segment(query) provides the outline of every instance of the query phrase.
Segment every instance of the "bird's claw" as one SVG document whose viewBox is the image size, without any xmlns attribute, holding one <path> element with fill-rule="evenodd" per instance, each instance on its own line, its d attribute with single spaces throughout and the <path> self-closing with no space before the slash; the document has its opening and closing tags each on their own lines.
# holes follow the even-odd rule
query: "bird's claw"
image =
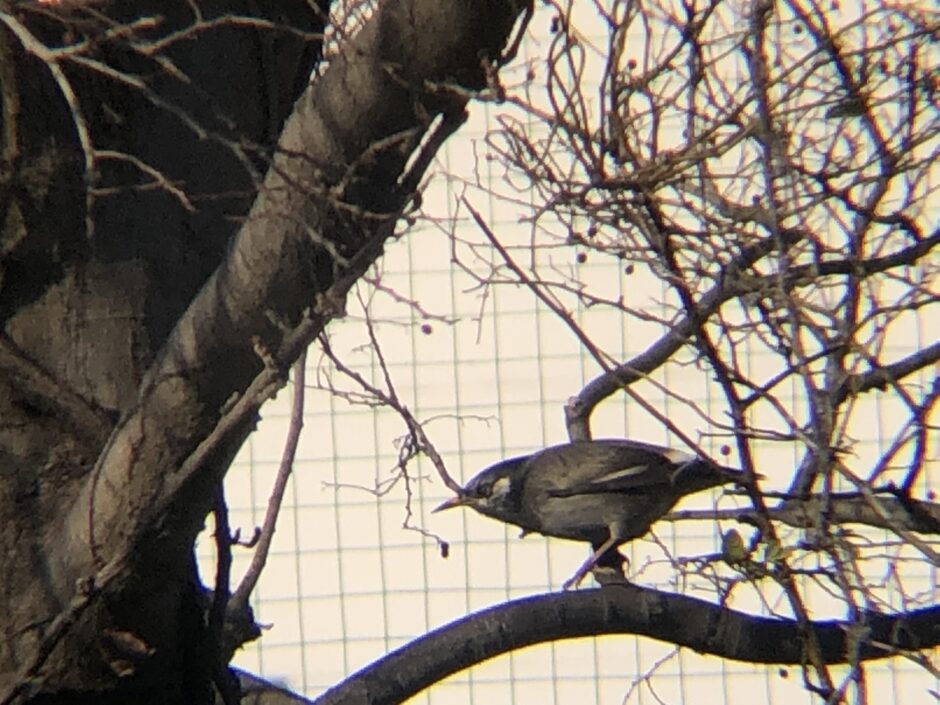
<svg viewBox="0 0 940 705">
<path fill-rule="evenodd" d="M 619 552 L 615 552 L 614 560 L 606 559 L 606 554 L 595 553 L 579 567 L 575 574 L 562 584 L 562 589 L 566 591 L 578 586 L 590 571 L 601 586 L 608 585 L 629 583 L 623 568 L 624 563 L 629 564 L 629 560 Z"/>
<path fill-rule="evenodd" d="M 592 555 L 586 562 L 582 564 L 572 577 L 563 583 L 562 588 L 565 591 L 577 587 L 581 583 L 588 573 L 592 571 L 596 565 L 596 558 Z"/>
<path fill-rule="evenodd" d="M 596 581 L 603 587 L 610 585 L 624 585 L 630 582 L 627 578 L 622 569 L 619 570 L 615 568 L 607 566 L 597 566 L 593 571 L 593 575 Z"/>
<path fill-rule="evenodd" d="M 573 576 L 563 583 L 562 588 L 563 591 L 567 591 L 578 586 L 583 580 L 587 573 L 591 569 L 585 570 L 582 568 L 577 571 Z"/>
</svg>

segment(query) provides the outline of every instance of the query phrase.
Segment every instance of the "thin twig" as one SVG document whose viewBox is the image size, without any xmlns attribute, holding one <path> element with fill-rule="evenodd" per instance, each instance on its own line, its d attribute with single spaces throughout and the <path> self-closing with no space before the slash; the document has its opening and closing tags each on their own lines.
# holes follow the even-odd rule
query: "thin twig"
<svg viewBox="0 0 940 705">
<path fill-rule="evenodd" d="M 304 420 L 306 365 L 306 350 L 298 358 L 293 367 L 293 400 L 288 432 L 281 459 L 268 502 L 264 520 L 255 547 L 251 562 L 239 585 L 232 595 L 231 601 L 235 609 L 247 604 L 256 586 L 268 558 L 288 482 L 292 472 Z"/>
</svg>

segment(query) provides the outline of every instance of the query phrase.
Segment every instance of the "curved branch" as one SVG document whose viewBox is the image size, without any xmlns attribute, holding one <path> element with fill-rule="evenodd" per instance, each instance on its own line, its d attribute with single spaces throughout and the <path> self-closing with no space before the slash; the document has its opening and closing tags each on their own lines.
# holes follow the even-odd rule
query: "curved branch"
<svg viewBox="0 0 940 705">
<path fill-rule="evenodd" d="M 648 375 L 664 363 L 682 347 L 694 330 L 695 323 L 691 317 L 685 316 L 673 325 L 668 332 L 644 351 L 627 362 L 594 378 L 565 407 L 566 422 L 570 435 L 573 429 L 586 426 L 587 420 L 595 407 L 602 401 L 624 387 Z M 780 243 L 772 237 L 767 237 L 745 248 L 726 266 L 718 283 L 702 296 L 695 312 L 696 320 L 705 320 L 715 313 L 723 303 L 742 293 L 741 273 L 774 250 Z M 784 243 L 799 239 L 801 235 L 800 231 L 788 230 L 783 233 Z"/>
<path fill-rule="evenodd" d="M 940 340 L 927 347 L 923 348 L 908 356 L 890 364 L 879 367 L 866 372 L 848 376 L 836 390 L 833 396 L 836 403 L 840 403 L 850 396 L 874 389 L 884 390 L 890 383 L 895 382 L 919 370 L 937 363 L 940 359 Z"/>
<path fill-rule="evenodd" d="M 492 657 L 533 644 L 580 637 L 617 634 L 642 635 L 720 657 L 758 664 L 801 664 L 805 662 L 804 634 L 795 620 L 755 616 L 693 598 L 630 585 L 613 585 L 598 589 L 542 595 L 515 600 L 478 612 L 437 630 L 397 650 L 354 675 L 319 698 L 316 705 L 369 702 L 374 705 L 399 703 L 447 676 Z M 858 648 L 857 657 L 866 660 L 892 657 L 901 651 L 929 648 L 940 644 L 940 605 L 900 614 L 868 614 L 863 625 L 836 620 L 809 622 L 825 664 L 847 663 L 851 642 L 863 626 L 868 635 Z"/>
<path fill-rule="evenodd" d="M 565 409 L 569 428 L 584 422 L 596 405 L 623 387 L 649 375 L 679 350 L 694 330 L 692 318 L 686 316 L 681 319 L 664 335 L 640 354 L 611 370 L 603 372 L 588 383 Z M 794 267 L 783 275 L 784 288 L 807 286 L 824 276 L 853 275 L 862 278 L 895 268 L 912 265 L 931 252 L 940 242 L 940 231 L 935 231 L 930 236 L 892 254 L 859 262 L 841 260 Z M 715 313 L 721 305 L 735 297 L 761 290 L 769 284 L 778 285 L 776 277 L 742 277 L 741 273 L 773 250 L 775 243 L 771 237 L 746 249 L 727 266 L 724 274 L 717 284 L 700 298 L 695 314 L 698 320 L 705 320 Z M 936 344 L 891 366 L 862 375 L 850 377 L 839 391 L 838 401 L 843 400 L 849 393 L 884 387 L 891 379 L 897 379 L 940 358 L 940 344 Z M 802 236 L 796 229 L 784 232 L 786 241 Z"/>
<path fill-rule="evenodd" d="M 821 515 L 830 525 L 859 524 L 892 531 L 904 530 L 925 534 L 940 534 L 940 504 L 911 498 L 879 497 L 881 512 L 876 511 L 862 495 L 854 494 L 824 498 L 818 496 L 807 499 L 790 499 L 775 507 L 768 508 L 767 517 L 796 528 L 810 528 L 818 525 Z M 750 508 L 717 510 L 683 510 L 669 513 L 662 519 L 668 521 L 695 520 L 727 520 L 753 524 L 756 517 L 754 510 Z"/>
</svg>

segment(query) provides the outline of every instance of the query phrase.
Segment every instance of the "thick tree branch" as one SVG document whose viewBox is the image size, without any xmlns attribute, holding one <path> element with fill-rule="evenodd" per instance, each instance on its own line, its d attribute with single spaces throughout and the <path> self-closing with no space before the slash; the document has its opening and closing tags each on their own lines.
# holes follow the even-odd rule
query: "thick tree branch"
<svg viewBox="0 0 940 705">
<path fill-rule="evenodd" d="M 80 499 L 54 539 L 70 558 L 57 566 L 56 583 L 66 592 L 80 576 L 91 574 L 137 538 L 155 518 L 147 508 L 168 503 L 168 492 L 180 492 L 191 480 L 174 472 L 216 425 L 233 395 L 241 395 L 258 373 L 257 347 L 269 350 L 281 384 L 299 349 L 276 355 L 304 310 L 309 310 L 310 332 L 318 333 L 329 319 L 341 313 L 344 291 L 381 252 L 381 241 L 391 233 L 397 216 L 411 194 L 400 187 L 408 160 L 428 129 L 434 115 L 445 114 L 445 122 L 462 113 L 465 98 L 427 85 L 456 80 L 472 90 L 486 85 L 480 56 L 498 56 L 521 7 L 513 3 L 472 3 L 415 0 L 385 5 L 299 101 L 285 126 L 278 152 L 257 200 L 228 257 L 178 323 L 143 384 L 139 405 L 124 417 L 106 447 Z M 343 257 L 328 255 L 322 243 L 330 242 Z M 196 497 L 189 500 L 201 505 L 212 498 Z M 194 474 L 206 471 L 204 466 L 192 468 Z"/>
<path fill-rule="evenodd" d="M 369 702 L 374 705 L 398 704 L 440 679 L 495 656 L 530 645 L 564 639 L 613 634 L 636 634 L 690 648 L 698 652 L 750 663 L 798 665 L 806 662 L 805 637 L 797 621 L 751 615 L 690 597 L 629 585 L 615 585 L 598 589 L 542 595 L 515 600 L 482 611 L 441 628 L 401 648 L 354 675 L 315 701 L 320 705 Z M 903 651 L 929 648 L 940 643 L 940 607 L 930 607 L 900 615 L 868 614 L 863 625 L 834 620 L 809 622 L 819 648 L 819 656 L 826 665 L 848 662 L 850 641 L 861 626 L 868 633 L 858 650 L 858 657 L 865 660 L 891 657 Z"/>
<path fill-rule="evenodd" d="M 242 694 L 241 705 L 311 705 L 314 701 L 254 675 L 238 669 L 232 669 L 239 682 Z"/>
<path fill-rule="evenodd" d="M 114 605 L 134 587 L 156 595 L 187 569 L 192 544 L 230 459 L 254 425 L 260 405 L 285 384 L 288 367 L 332 318 L 342 315 L 346 292 L 381 253 L 384 240 L 392 235 L 399 215 L 409 202 L 435 150 L 462 123 L 467 98 L 487 85 L 489 67 L 501 53 L 524 2 L 405 1 L 384 4 L 298 101 L 285 126 L 264 183 L 227 256 L 179 320 L 145 376 L 135 400 L 106 441 L 77 498 L 42 534 L 49 590 L 60 611 L 38 615 L 30 621 L 44 624 L 29 648 L 17 651 L 18 671 L 0 688 L 0 701 L 17 698 L 41 688 L 55 649 L 84 648 L 68 642 L 78 621 L 92 618 L 104 604 Z"/>
</svg>

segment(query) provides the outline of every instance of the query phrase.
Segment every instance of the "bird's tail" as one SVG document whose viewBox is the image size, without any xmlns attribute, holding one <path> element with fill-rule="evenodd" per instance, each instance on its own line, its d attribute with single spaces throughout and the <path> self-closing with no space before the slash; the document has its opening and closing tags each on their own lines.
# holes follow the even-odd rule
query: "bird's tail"
<svg viewBox="0 0 940 705">
<path fill-rule="evenodd" d="M 672 474 L 672 482 L 682 495 L 727 484 L 735 483 L 741 485 L 745 484 L 745 473 L 739 470 L 728 467 L 716 465 L 702 459 L 696 458 L 680 465 Z"/>
</svg>

